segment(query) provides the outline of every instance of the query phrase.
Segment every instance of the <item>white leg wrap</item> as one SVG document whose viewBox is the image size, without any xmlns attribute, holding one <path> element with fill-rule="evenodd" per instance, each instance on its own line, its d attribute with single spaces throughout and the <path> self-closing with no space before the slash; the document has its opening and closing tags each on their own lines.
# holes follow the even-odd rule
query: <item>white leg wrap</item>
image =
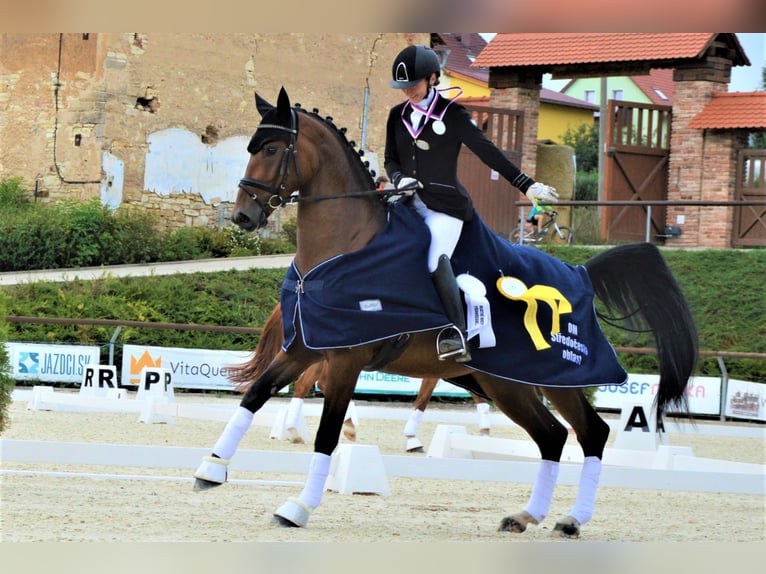
<svg viewBox="0 0 766 574">
<path fill-rule="evenodd" d="M 541 460 L 536 479 L 530 499 L 524 509 L 539 523 L 546 517 L 549 511 L 553 493 L 556 483 L 559 471 L 559 463 L 547 460 Z"/>
<path fill-rule="evenodd" d="M 478 416 L 478 428 L 481 430 L 487 430 L 491 429 L 491 424 L 489 416 L 489 403 L 476 403 L 476 408 Z"/>
<path fill-rule="evenodd" d="M 289 403 L 285 419 L 285 429 L 297 429 L 299 424 L 300 419 L 302 412 L 302 407 L 304 403 L 304 399 L 295 397 L 293 397 Z"/>
<path fill-rule="evenodd" d="M 331 456 L 315 452 L 312 457 L 307 477 L 302 491 L 299 497 L 300 501 L 312 509 L 316 508 L 321 502 L 330 468 Z"/>
<path fill-rule="evenodd" d="M 230 459 L 235 453 L 239 443 L 250 426 L 253 419 L 253 413 L 241 406 L 239 406 L 228 422 L 221 436 L 220 436 L 213 449 L 213 453 L 223 459 Z"/>
<path fill-rule="evenodd" d="M 580 524 L 584 524 L 592 518 L 601 470 L 601 461 L 598 457 L 590 456 L 585 458 L 580 478 L 578 491 L 574 505 L 569 515 L 577 520 Z"/>
<path fill-rule="evenodd" d="M 196 470 L 193 475 L 196 478 L 220 484 L 226 483 L 227 478 L 227 467 L 230 460 L 217 458 L 210 456 L 205 457 Z"/>
<path fill-rule="evenodd" d="M 403 434 L 407 437 L 413 437 L 417 434 L 417 430 L 421 422 L 424 415 L 424 411 L 415 408 L 411 414 L 408 420 L 405 425 Z"/>
</svg>

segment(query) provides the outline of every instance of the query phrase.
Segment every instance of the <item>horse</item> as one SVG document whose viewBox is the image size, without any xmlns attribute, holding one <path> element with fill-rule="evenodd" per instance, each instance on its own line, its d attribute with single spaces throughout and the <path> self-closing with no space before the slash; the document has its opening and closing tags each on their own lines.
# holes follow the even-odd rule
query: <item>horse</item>
<svg viewBox="0 0 766 574">
<path fill-rule="evenodd" d="M 233 366 L 227 370 L 227 378 L 234 383 L 236 392 L 246 392 L 252 383 L 262 374 L 279 351 L 283 343 L 281 304 L 277 303 L 264 324 L 259 342 L 248 361 L 240 365 Z M 304 400 L 316 385 L 324 393 L 327 363 L 322 361 L 316 363 L 303 372 L 294 383 L 293 394 L 287 409 L 285 427 L 291 443 L 301 445 L 305 441 L 298 429 L 298 423 L 301 419 Z M 422 379 L 412 412 L 403 431 L 405 438 L 405 452 L 420 453 L 424 452 L 423 444 L 417 436 L 417 430 L 439 379 L 434 377 L 427 377 Z M 478 428 L 481 435 L 490 435 L 491 427 L 489 416 L 489 404 L 486 399 L 474 393 L 468 392 L 476 405 Z M 355 443 L 357 430 L 354 418 L 347 413 L 343 423 L 342 432 L 344 439 Z"/>
<path fill-rule="evenodd" d="M 491 311 L 490 330 L 471 335 L 471 362 L 439 361 L 435 347 L 440 330 L 450 327 L 426 270 L 427 227 L 413 209 L 376 191 L 368 162 L 331 118 L 292 104 L 283 86 L 274 105 L 255 93 L 260 122 L 248 145 L 249 158 L 230 218 L 242 229 L 250 232 L 266 225 L 269 216 L 284 203 L 297 203 L 297 250 L 280 291 L 285 342 L 267 368 L 250 386 L 213 447 L 194 472 L 194 489 L 203 490 L 226 482 L 228 464 L 256 412 L 274 394 L 319 360 L 327 363 L 323 406 L 306 479 L 298 497 L 290 497 L 273 512 L 272 522 L 282 527 L 307 527 L 312 511 L 320 505 L 344 418 L 360 372 L 371 366 L 382 372 L 419 377 L 439 377 L 481 394 L 528 433 L 540 450 L 539 469 L 526 507 L 501 519 L 498 531 L 522 534 L 530 525 L 539 525 L 549 512 L 568 431 L 538 396 L 538 390 L 572 427 L 585 457 L 573 509 L 554 523 L 553 536 L 579 538 L 584 524 L 592 518 L 609 426 L 587 401 L 583 387 L 626 383 L 627 375 L 599 324 L 604 319 L 624 328 L 649 332 L 657 354 L 659 378 L 653 405 L 659 422 L 670 408 L 689 413 L 685 391 L 698 361 L 698 334 L 688 303 L 658 248 L 648 242 L 610 247 L 576 267 L 539 250 L 512 244 L 487 230 L 478 214 L 465 226 L 451 262 L 458 278 L 466 274 L 483 285 L 494 282 L 494 289 L 468 288 L 472 305 L 484 297 L 490 305 L 475 307 Z"/>
</svg>

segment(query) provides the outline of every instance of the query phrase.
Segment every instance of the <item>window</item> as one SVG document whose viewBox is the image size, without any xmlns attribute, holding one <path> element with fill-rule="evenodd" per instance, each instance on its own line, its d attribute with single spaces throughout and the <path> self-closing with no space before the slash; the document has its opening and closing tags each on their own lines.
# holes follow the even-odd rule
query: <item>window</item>
<svg viewBox="0 0 766 574">
<path fill-rule="evenodd" d="M 654 87 L 653 89 L 656 94 L 664 101 L 669 101 L 669 98 L 658 88 Z"/>
<path fill-rule="evenodd" d="M 623 100 L 624 98 L 624 93 L 622 89 L 616 89 L 612 90 L 612 99 L 617 100 Z"/>
<path fill-rule="evenodd" d="M 585 90 L 585 95 L 584 100 L 589 103 L 596 103 L 596 94 L 595 90 Z"/>
</svg>

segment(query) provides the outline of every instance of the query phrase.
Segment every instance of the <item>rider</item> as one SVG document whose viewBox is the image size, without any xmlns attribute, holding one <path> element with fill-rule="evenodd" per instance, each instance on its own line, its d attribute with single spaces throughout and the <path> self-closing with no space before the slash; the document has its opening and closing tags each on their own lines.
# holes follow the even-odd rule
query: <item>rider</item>
<svg viewBox="0 0 766 574">
<path fill-rule="evenodd" d="M 458 363 L 472 360 L 466 341 L 466 319 L 463 304 L 450 261 L 460 236 L 463 224 L 473 218 L 473 205 L 468 191 L 457 179 L 458 154 L 463 143 L 484 162 L 527 196 L 535 206 L 539 200 L 554 202 L 559 198 L 554 188 L 535 181 L 507 159 L 503 152 L 494 145 L 474 122 L 468 111 L 455 101 L 462 91 L 458 88 L 436 91 L 440 75 L 439 58 L 433 50 L 423 45 L 411 45 L 401 51 L 393 61 L 391 87 L 402 90 L 407 99 L 390 110 L 387 122 L 385 154 L 385 169 L 396 189 L 408 196 L 407 201 L 423 217 L 431 235 L 428 259 L 428 268 L 448 318 L 455 327 L 439 338 L 438 351 L 440 360 L 454 358 Z M 458 89 L 458 95 L 447 97 L 445 92 Z"/>
</svg>

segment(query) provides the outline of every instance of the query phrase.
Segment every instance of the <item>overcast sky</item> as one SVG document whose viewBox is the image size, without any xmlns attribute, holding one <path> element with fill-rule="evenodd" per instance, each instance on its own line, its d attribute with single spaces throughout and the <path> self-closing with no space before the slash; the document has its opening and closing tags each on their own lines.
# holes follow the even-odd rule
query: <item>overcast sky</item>
<svg viewBox="0 0 766 574">
<path fill-rule="evenodd" d="M 729 91 L 754 91 L 763 89 L 762 84 L 762 69 L 766 63 L 766 33 L 736 33 L 742 47 L 751 63 L 750 67 L 740 66 L 732 68 L 731 79 L 729 86 Z M 543 78 L 543 87 L 559 91 L 569 80 L 553 80 L 546 74 Z M 480 33 L 487 41 L 496 34 L 492 33 Z"/>
</svg>

